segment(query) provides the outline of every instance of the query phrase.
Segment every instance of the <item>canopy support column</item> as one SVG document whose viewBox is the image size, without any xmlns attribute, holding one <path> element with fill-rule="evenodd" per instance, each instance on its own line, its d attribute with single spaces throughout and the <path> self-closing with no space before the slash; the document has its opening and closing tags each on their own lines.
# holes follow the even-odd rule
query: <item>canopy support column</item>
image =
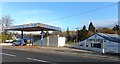
<svg viewBox="0 0 120 64">
<path fill-rule="evenodd" d="M 23 39 L 23 31 L 21 31 L 21 39 Z"/>
<path fill-rule="evenodd" d="M 47 39 L 47 46 L 49 46 L 49 37 L 48 30 L 46 33 L 47 37 L 46 35 Z"/>
<path fill-rule="evenodd" d="M 23 34 L 23 31 L 21 31 L 21 44 L 20 45 L 24 46 Z"/>
<path fill-rule="evenodd" d="M 44 33 L 42 29 L 41 34 L 41 47 L 45 46 L 44 45 Z"/>
</svg>

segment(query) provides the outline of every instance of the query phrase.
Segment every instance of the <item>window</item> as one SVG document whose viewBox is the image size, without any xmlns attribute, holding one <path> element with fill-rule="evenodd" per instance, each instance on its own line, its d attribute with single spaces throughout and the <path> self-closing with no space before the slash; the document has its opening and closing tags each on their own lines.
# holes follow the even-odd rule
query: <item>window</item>
<svg viewBox="0 0 120 64">
<path fill-rule="evenodd" d="M 88 45 L 85 46 L 88 47 Z"/>
<path fill-rule="evenodd" d="M 93 47 L 97 48 L 101 48 L 101 44 L 99 43 L 95 43 L 94 42 Z"/>
</svg>

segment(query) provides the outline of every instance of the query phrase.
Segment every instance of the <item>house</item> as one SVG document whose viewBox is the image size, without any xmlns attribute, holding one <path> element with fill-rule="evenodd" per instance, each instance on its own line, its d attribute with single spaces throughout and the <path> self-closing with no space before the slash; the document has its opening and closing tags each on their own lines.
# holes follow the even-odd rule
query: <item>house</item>
<svg viewBox="0 0 120 64">
<path fill-rule="evenodd" d="M 120 53 L 120 36 L 116 34 L 111 34 L 101 33 L 97 33 L 88 38 L 80 42 L 79 43 L 79 47 L 83 49 L 92 50 L 97 52 L 106 53 Z"/>
</svg>

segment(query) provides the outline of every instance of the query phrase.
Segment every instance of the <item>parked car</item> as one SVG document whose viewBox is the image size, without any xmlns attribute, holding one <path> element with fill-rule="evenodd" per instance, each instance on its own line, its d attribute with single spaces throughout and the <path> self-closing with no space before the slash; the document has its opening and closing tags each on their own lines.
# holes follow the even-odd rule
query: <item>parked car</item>
<svg viewBox="0 0 120 64">
<path fill-rule="evenodd" d="M 23 45 L 21 46 L 26 46 L 28 42 L 27 41 L 26 39 L 18 39 L 14 40 L 14 41 L 12 45 L 14 46 L 18 46 Z"/>
<path fill-rule="evenodd" d="M 22 44 L 21 41 L 21 39 L 15 39 L 17 40 L 13 40 L 13 44 L 11 45 L 15 46 L 18 46 Z"/>
</svg>

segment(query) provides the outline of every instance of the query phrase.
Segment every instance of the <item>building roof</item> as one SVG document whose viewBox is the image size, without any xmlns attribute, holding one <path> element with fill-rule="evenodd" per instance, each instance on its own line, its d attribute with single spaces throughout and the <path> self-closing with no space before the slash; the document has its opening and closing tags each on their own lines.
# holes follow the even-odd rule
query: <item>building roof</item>
<svg viewBox="0 0 120 64">
<path fill-rule="evenodd" d="M 120 36 L 117 34 L 111 34 L 101 33 L 97 33 L 98 36 L 99 34 L 99 36 L 104 38 L 105 39 L 113 42 L 117 42 L 120 43 Z"/>
<path fill-rule="evenodd" d="M 15 26 L 5 27 L 5 30 L 12 30 L 25 31 L 42 31 L 40 30 L 49 31 L 60 31 L 62 29 L 59 27 L 51 26 L 46 24 L 38 23 L 29 23 L 31 24 L 27 24 L 19 25 Z"/>
</svg>

